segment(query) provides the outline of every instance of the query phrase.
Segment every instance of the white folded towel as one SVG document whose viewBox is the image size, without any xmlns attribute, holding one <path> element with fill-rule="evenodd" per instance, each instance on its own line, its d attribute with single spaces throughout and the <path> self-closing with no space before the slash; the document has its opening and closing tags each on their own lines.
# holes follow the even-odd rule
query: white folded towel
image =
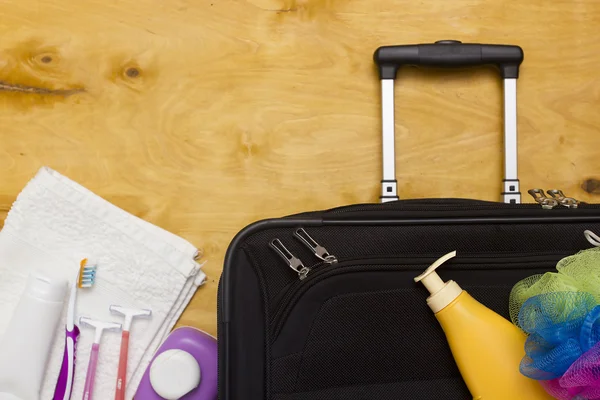
<svg viewBox="0 0 600 400">
<path fill-rule="evenodd" d="M 111 304 L 152 310 L 152 318 L 135 320 L 132 327 L 129 351 L 128 381 L 126 398 L 131 399 L 152 356 L 174 325 L 193 295 L 197 287 L 204 282 L 205 276 L 196 262 L 197 249 L 185 240 L 119 209 L 76 183 L 48 168 L 42 168 L 21 193 L 13 205 L 0 234 L 0 338 L 4 332 L 22 293 L 29 273 L 34 270 L 44 270 L 72 282 L 77 273 L 79 261 L 83 258 L 93 259 L 98 265 L 96 283 L 92 288 L 78 290 L 76 314 L 100 320 L 122 322 L 121 318 L 110 313 L 108 308 Z M 120 343 L 120 333 L 106 332 L 102 341 L 94 392 L 94 398 L 105 400 L 114 398 Z M 67 300 L 65 300 L 65 312 L 57 332 L 40 399 L 51 399 L 62 361 Z M 81 335 L 78 342 L 76 373 L 72 398 L 77 399 L 82 397 L 89 356 L 94 334 L 92 329 L 81 327 Z"/>
</svg>

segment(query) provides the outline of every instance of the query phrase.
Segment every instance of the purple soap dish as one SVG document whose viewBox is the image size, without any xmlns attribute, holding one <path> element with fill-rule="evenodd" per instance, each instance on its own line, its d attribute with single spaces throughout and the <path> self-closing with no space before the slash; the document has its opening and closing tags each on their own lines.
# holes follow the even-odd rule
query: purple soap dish
<svg viewBox="0 0 600 400">
<path fill-rule="evenodd" d="M 145 372 L 134 398 L 136 400 L 164 400 L 155 391 L 152 386 L 150 379 L 150 370 L 156 358 L 161 354 L 169 350 L 182 350 L 193 356 L 199 365 L 201 373 L 201 378 L 199 386 L 187 394 L 180 398 L 180 400 L 216 400 L 218 395 L 217 388 L 217 381 L 218 371 L 217 362 L 218 358 L 217 353 L 217 342 L 214 337 L 202 331 L 192 327 L 181 327 L 173 331 L 167 338 L 159 348 Z"/>
</svg>

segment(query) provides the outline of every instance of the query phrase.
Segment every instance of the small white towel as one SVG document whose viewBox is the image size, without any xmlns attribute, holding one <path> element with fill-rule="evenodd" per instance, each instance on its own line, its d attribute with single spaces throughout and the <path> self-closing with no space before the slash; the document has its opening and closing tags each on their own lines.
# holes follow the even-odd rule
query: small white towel
<svg viewBox="0 0 600 400">
<path fill-rule="evenodd" d="M 88 190 L 50 169 L 43 167 L 21 193 L 12 207 L 0 235 L 0 338 L 4 332 L 22 293 L 29 273 L 35 270 L 48 271 L 71 282 L 76 278 L 79 261 L 83 258 L 93 259 L 98 265 L 96 284 L 92 288 L 78 290 L 76 315 L 107 321 L 123 322 L 121 318 L 108 312 L 111 304 L 152 310 L 152 316 L 149 320 L 138 319 L 134 321 L 131 332 L 127 389 L 126 399 L 131 399 L 152 356 L 174 325 L 205 276 L 196 262 L 197 249 L 185 240 L 134 216 L 105 201 Z M 120 333 L 106 332 L 102 340 L 93 398 L 104 400 L 114 398 L 120 343 Z M 51 399 L 62 361 L 67 300 L 65 310 L 56 336 L 40 399 Z M 76 373 L 72 399 L 81 398 L 94 334 L 92 329 L 80 326 L 81 334 L 78 343 Z"/>
</svg>

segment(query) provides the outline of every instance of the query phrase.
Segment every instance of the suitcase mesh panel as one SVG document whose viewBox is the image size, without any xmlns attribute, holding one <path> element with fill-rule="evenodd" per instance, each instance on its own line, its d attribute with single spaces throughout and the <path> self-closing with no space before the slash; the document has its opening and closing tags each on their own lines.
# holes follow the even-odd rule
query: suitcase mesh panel
<svg viewBox="0 0 600 400">
<path fill-rule="evenodd" d="M 453 361 L 443 333 L 431 311 L 424 303 L 420 301 L 408 314 L 406 304 L 415 304 L 416 288 L 396 291 L 348 294 L 333 298 L 323 304 L 320 312 L 314 321 L 298 365 L 297 355 L 277 360 L 272 364 L 274 383 L 273 392 L 281 394 L 275 397 L 279 400 L 310 399 L 348 399 L 376 400 L 405 398 L 420 399 L 434 398 L 440 387 L 445 388 L 443 398 L 468 399 L 469 394 Z M 507 298 L 510 287 L 470 287 L 468 292 L 504 316 L 508 314 Z M 430 354 L 440 354 L 433 363 Z M 297 376 L 294 383 L 289 379 L 291 375 Z"/>
</svg>

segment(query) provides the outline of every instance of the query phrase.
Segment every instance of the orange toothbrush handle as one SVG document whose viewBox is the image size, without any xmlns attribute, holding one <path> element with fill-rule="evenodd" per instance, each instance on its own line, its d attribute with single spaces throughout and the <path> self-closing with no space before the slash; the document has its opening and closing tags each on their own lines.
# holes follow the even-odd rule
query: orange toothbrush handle
<svg viewBox="0 0 600 400">
<path fill-rule="evenodd" d="M 126 381 L 128 358 L 129 336 L 129 331 L 123 331 L 120 351 L 120 355 L 115 396 L 115 400 L 125 400 Z"/>
</svg>

